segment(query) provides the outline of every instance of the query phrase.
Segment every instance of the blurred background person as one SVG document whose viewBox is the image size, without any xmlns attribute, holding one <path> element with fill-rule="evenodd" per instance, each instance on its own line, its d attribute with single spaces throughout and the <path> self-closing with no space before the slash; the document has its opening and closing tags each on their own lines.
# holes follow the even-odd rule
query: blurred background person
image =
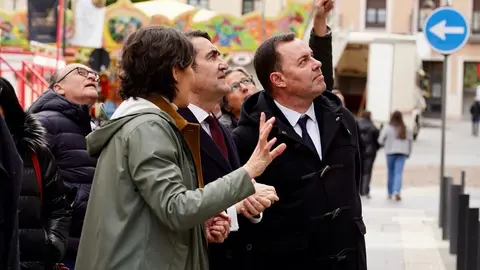
<svg viewBox="0 0 480 270">
<path fill-rule="evenodd" d="M 410 155 L 412 150 L 413 138 L 412 131 L 408 130 L 403 120 L 402 114 L 398 111 L 394 111 L 391 116 L 389 124 L 385 125 L 381 131 L 378 140 L 379 145 L 382 145 L 386 154 L 387 162 L 388 178 L 387 187 L 389 199 L 393 198 L 399 202 L 401 199 L 401 193 L 403 173 L 404 167 L 406 160 Z"/>
<path fill-rule="evenodd" d="M 361 142 L 362 172 L 362 180 L 361 195 L 370 198 L 370 183 L 372 174 L 373 166 L 376 156 L 377 152 L 380 147 L 378 143 L 379 131 L 374 124 L 371 119 L 371 113 L 368 111 L 364 111 L 361 115 L 361 117 L 357 119 L 357 123 Z"/>
<path fill-rule="evenodd" d="M 243 102 L 252 94 L 259 91 L 258 90 L 253 79 L 253 76 L 248 73 L 245 68 L 241 67 L 237 67 L 229 69 L 225 72 L 226 76 L 226 82 L 230 87 L 230 92 L 223 97 L 221 101 L 222 115 L 219 120 L 230 132 L 237 127 L 237 123 L 239 118 Z"/>
<path fill-rule="evenodd" d="M 470 111 L 472 123 L 472 135 L 474 136 L 478 136 L 479 127 L 480 117 L 480 98 L 478 95 L 470 108 Z"/>
<path fill-rule="evenodd" d="M 340 99 L 343 107 L 345 107 L 345 99 L 342 93 L 339 89 L 333 89 L 332 92 L 334 94 Z"/>
<path fill-rule="evenodd" d="M 7 125 L 2 117 L 0 117 L 0 269 L 20 270 L 18 243 L 18 214 L 17 216 L 18 202 L 22 182 L 23 172 L 23 162 L 18 153 Z M 3 112 L 0 106 L 0 113 L 4 113 Z M 0 87 L 0 92 L 2 91 L 2 87 Z"/>
<path fill-rule="evenodd" d="M 0 114 L 5 120 L 14 140 L 18 152 L 23 161 L 23 174 L 18 207 L 18 218 L 20 258 L 21 269 L 56 269 L 57 263 L 61 262 L 66 252 L 71 213 L 65 198 L 63 183 L 59 176 L 58 169 L 54 161 L 53 156 L 49 150 L 45 130 L 34 115 L 24 112 L 18 100 L 14 89 L 10 83 L 4 79 L 0 77 L 0 106 L 1 110 Z"/>
</svg>

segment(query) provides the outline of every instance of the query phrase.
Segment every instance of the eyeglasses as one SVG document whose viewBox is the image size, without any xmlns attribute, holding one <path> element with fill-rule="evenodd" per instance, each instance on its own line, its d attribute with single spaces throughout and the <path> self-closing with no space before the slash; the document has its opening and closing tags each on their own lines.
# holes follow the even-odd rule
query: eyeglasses
<svg viewBox="0 0 480 270">
<path fill-rule="evenodd" d="M 245 85 L 243 86 L 255 85 L 254 81 L 250 78 L 243 78 L 238 82 L 232 83 L 230 86 L 230 87 L 232 91 L 236 91 L 241 89 L 241 84 Z"/>
<path fill-rule="evenodd" d="M 98 82 L 100 81 L 100 77 L 99 74 L 93 71 L 91 71 L 81 67 L 77 67 L 68 72 L 60 79 L 55 83 L 59 83 L 63 80 L 71 73 L 74 71 L 77 71 L 79 75 L 84 76 L 82 77 L 88 78 L 90 73 L 91 74 L 94 76 L 94 82 Z"/>
</svg>

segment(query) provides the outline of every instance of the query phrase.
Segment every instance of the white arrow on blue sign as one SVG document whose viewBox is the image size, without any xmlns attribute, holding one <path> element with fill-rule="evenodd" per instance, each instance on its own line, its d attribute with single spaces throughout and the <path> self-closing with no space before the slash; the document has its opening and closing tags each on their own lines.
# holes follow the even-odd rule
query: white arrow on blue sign
<svg viewBox="0 0 480 270">
<path fill-rule="evenodd" d="M 441 7 L 434 10 L 427 18 L 423 29 L 425 36 L 432 49 L 444 55 L 453 53 L 461 49 L 467 43 L 470 33 L 469 25 L 467 19 L 456 9 L 449 7 Z"/>
</svg>

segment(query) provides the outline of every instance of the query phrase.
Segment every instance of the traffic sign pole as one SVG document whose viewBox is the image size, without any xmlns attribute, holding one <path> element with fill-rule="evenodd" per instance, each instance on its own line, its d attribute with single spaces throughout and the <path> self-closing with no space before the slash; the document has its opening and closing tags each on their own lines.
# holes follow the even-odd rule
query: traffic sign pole
<svg viewBox="0 0 480 270">
<path fill-rule="evenodd" d="M 470 30 L 467 18 L 457 10 L 449 6 L 450 1 L 447 1 L 447 5 L 436 9 L 429 15 L 425 22 L 424 29 L 425 36 L 432 49 L 443 55 L 444 55 L 442 84 L 441 93 L 441 140 L 440 175 L 440 197 L 439 226 L 443 228 L 445 216 L 444 214 L 446 199 L 446 188 L 444 184 L 445 172 L 445 164 L 446 110 L 447 80 L 448 60 L 450 55 L 464 47 L 468 40 Z"/>
<path fill-rule="evenodd" d="M 448 189 L 444 183 L 445 179 L 445 154 L 446 120 L 446 111 L 447 79 L 448 61 L 449 55 L 445 53 L 443 64 L 442 84 L 441 91 L 441 149 L 440 172 L 440 203 L 439 224 L 442 229 L 444 225 L 446 218 L 445 211 L 447 207 L 446 203 L 447 193 Z"/>
</svg>

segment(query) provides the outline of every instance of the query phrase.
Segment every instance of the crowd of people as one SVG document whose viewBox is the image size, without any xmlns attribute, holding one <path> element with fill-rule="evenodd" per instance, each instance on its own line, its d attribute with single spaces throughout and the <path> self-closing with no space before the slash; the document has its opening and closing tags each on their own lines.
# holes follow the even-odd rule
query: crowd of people
<svg viewBox="0 0 480 270">
<path fill-rule="evenodd" d="M 326 18 L 334 6 L 334 0 L 316 0 L 314 24 L 308 45 L 290 33 L 269 38 L 260 45 L 254 56 L 254 69 L 263 90 L 243 67 L 229 67 L 207 33 L 196 29 L 183 33 L 171 28 L 152 26 L 137 30 L 125 40 L 119 64 L 118 94 L 123 102 L 106 112 L 108 120 L 94 123 L 91 118 L 91 109 L 98 101 L 98 73 L 81 64 L 70 64 L 56 72 L 47 91 L 24 112 L 9 81 L 0 79 L 0 269 L 76 269 L 80 270 L 185 269 L 191 270 L 242 269 L 367 269 L 365 242 L 366 228 L 362 218 L 361 195 L 369 196 L 369 186 L 373 164 L 379 146 L 385 146 L 389 167 L 388 196 L 399 200 L 403 165 L 411 150 L 410 134 L 399 115 L 394 113 L 389 124 L 378 132 L 366 111 L 358 120 L 345 107 L 345 101 L 333 93 L 332 39 Z"/>
</svg>

